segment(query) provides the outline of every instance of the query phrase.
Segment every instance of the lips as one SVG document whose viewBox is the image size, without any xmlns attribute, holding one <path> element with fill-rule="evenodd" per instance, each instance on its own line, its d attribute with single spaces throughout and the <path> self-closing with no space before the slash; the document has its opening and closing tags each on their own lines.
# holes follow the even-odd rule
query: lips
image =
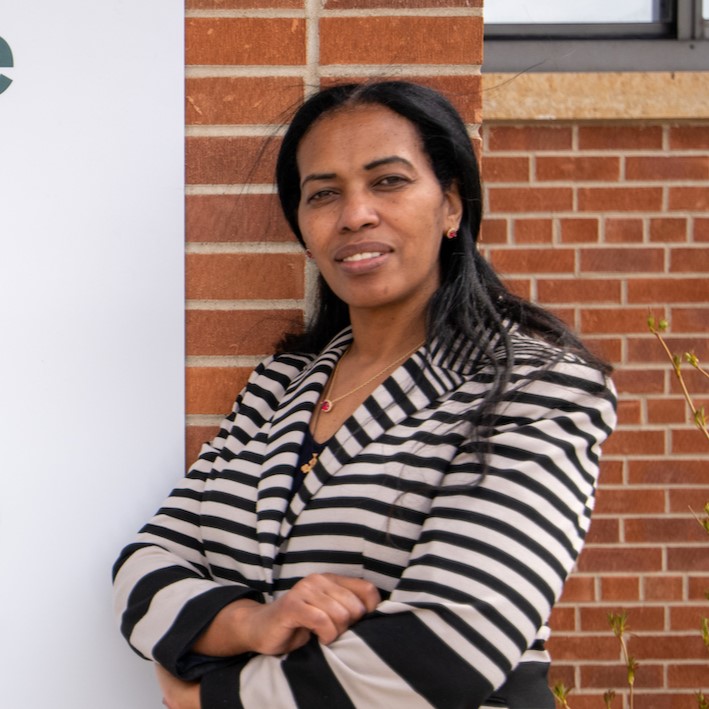
<svg viewBox="0 0 709 709">
<path fill-rule="evenodd" d="M 335 251 L 334 258 L 336 262 L 353 263 L 379 257 L 393 251 L 392 247 L 386 244 L 379 242 L 359 242 L 361 243 L 348 244 Z"/>
</svg>

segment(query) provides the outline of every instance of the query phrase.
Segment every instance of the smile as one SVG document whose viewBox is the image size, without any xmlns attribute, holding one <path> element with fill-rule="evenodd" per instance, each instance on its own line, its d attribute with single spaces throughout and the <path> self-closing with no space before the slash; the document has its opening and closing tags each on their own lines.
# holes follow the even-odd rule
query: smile
<svg viewBox="0 0 709 709">
<path fill-rule="evenodd" d="M 342 261 L 345 262 L 355 262 L 378 257 L 382 255 L 382 252 L 362 252 L 343 258 Z"/>
</svg>

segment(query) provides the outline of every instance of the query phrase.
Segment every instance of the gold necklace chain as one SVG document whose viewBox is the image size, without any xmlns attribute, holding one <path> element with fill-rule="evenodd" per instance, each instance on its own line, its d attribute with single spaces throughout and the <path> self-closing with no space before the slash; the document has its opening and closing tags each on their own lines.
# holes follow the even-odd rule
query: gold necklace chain
<svg viewBox="0 0 709 709">
<path fill-rule="evenodd" d="M 366 386 L 396 365 L 407 359 L 423 345 L 422 341 L 412 349 L 386 366 L 364 382 L 342 395 L 331 399 L 327 395 L 333 388 L 340 363 L 351 349 L 348 348 L 337 363 L 334 370 L 326 391 L 326 395 L 320 406 L 321 413 L 328 413 L 332 411 L 336 403 L 346 398 Z"/>
</svg>

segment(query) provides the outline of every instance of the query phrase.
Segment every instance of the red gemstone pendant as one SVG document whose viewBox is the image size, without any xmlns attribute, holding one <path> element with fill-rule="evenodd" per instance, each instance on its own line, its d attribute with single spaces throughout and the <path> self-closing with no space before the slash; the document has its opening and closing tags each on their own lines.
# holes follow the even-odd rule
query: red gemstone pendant
<svg viewBox="0 0 709 709">
<path fill-rule="evenodd" d="M 330 412 L 333 407 L 333 406 L 332 402 L 328 399 L 323 400 L 323 401 L 321 405 L 321 411 L 325 413 L 326 413 Z"/>
</svg>

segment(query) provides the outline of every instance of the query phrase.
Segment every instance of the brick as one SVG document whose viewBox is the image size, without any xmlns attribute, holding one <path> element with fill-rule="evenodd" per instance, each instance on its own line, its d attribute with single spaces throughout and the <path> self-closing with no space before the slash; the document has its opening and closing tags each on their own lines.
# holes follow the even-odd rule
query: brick
<svg viewBox="0 0 709 709">
<path fill-rule="evenodd" d="M 624 394 L 655 394 L 664 393 L 665 376 L 663 370 L 643 369 L 624 369 L 618 368 L 614 371 L 613 380 L 619 393 Z"/>
<path fill-rule="evenodd" d="M 709 156 L 679 156 L 657 157 L 631 157 L 626 158 L 626 180 L 660 181 L 675 180 L 709 180 Z"/>
<path fill-rule="evenodd" d="M 705 242 L 709 241 L 709 218 L 694 218 L 693 237 L 695 242 Z"/>
<path fill-rule="evenodd" d="M 643 594 L 644 598 L 647 602 L 660 601 L 671 601 L 682 600 L 683 588 L 683 578 L 680 576 L 666 576 L 645 576 L 643 579 Z"/>
<path fill-rule="evenodd" d="M 575 666 L 558 662 L 555 660 L 550 667 L 549 674 L 549 686 L 553 687 L 562 682 L 566 687 L 573 687 L 575 680 Z M 554 627 L 552 624 L 552 636 L 554 633 Z"/>
<path fill-rule="evenodd" d="M 191 356 L 219 356 L 266 355 L 271 353 L 284 332 L 303 328 L 303 311 L 291 310 L 258 311 L 240 310 L 188 310 L 186 314 L 186 334 L 187 354 Z"/>
<path fill-rule="evenodd" d="M 679 455 L 692 454 L 699 454 L 707 452 L 707 439 L 693 424 L 691 428 L 679 429 L 674 428 L 670 430 L 671 437 L 670 450 L 673 454 Z M 700 407 L 704 403 L 699 401 L 695 401 L 695 406 Z M 687 406 L 686 408 L 687 414 L 690 419 L 692 415 Z"/>
<path fill-rule="evenodd" d="M 647 320 L 648 314 L 647 309 L 639 308 L 594 308 L 588 307 L 581 312 L 581 333 L 616 333 L 623 334 L 647 332 Z M 643 347 L 651 351 L 655 349 L 659 352 L 659 348 L 655 342 L 646 338 L 642 341 Z"/>
<path fill-rule="evenodd" d="M 611 460 L 604 456 L 601 460 L 601 475 L 600 473 L 601 482 L 605 485 L 621 485 L 625 483 L 624 464 L 622 460 Z"/>
<path fill-rule="evenodd" d="M 701 604 L 703 605 L 684 606 L 679 607 L 675 606 L 670 608 L 670 631 L 681 631 L 685 630 L 692 631 L 700 629 L 702 618 L 706 617 L 709 611 L 707 604 Z"/>
<path fill-rule="evenodd" d="M 475 16 L 453 17 L 419 16 L 379 16 L 331 17 L 320 19 L 320 61 L 321 65 L 372 64 L 401 64 L 480 65 L 482 61 L 482 18 Z"/>
<path fill-rule="evenodd" d="M 705 124 L 701 125 L 685 125 L 671 126 L 669 132 L 669 143 L 672 150 L 704 150 L 709 149 L 709 126 Z"/>
<path fill-rule="evenodd" d="M 688 579 L 688 599 L 691 601 L 702 599 L 706 600 L 707 596 L 707 592 L 709 589 L 709 576 L 703 575 L 691 575 Z"/>
<path fill-rule="evenodd" d="M 608 362 L 613 363 L 620 362 L 622 357 L 622 341 L 618 338 L 594 337 L 584 336 L 584 342 L 591 352 Z"/>
<path fill-rule="evenodd" d="M 660 455 L 665 453 L 664 431 L 662 431 L 623 428 L 615 431 L 605 444 L 603 450 L 606 455 Z"/>
<path fill-rule="evenodd" d="M 623 694 L 627 689 L 627 671 L 620 659 L 617 663 L 606 665 L 583 665 L 580 669 L 582 686 L 586 688 L 596 688 L 600 690 L 617 689 L 617 697 Z M 635 687 L 636 697 L 638 689 L 664 687 L 664 668 L 658 664 L 651 665 L 645 662 L 641 662 L 640 668 L 636 675 Z M 596 709 L 603 707 L 602 697 L 598 697 Z M 655 704 L 645 703 L 641 705 L 645 709 L 650 709 L 651 705 L 657 709 Z M 573 705 L 574 709 L 577 705 L 574 700 Z M 631 652 L 633 651 L 631 643 Z"/>
<path fill-rule="evenodd" d="M 550 312 L 573 330 L 577 330 L 576 319 L 576 309 L 573 307 L 548 306 L 547 309 Z"/>
<path fill-rule="evenodd" d="M 488 187 L 489 205 L 491 212 L 496 213 L 510 212 L 514 213 L 525 212 L 541 212 L 546 213 L 571 210 L 573 203 L 573 194 L 571 188 L 553 187 L 506 188 L 500 187 Z"/>
<path fill-rule="evenodd" d="M 662 569 L 662 555 L 661 550 L 657 548 L 636 547 L 626 544 L 620 547 L 602 546 L 587 546 L 581 555 L 578 566 L 579 571 L 586 573 L 609 572 L 607 573 L 657 572 Z"/>
<path fill-rule="evenodd" d="M 675 660 L 704 658 L 706 653 L 700 635 L 698 633 L 683 635 L 667 635 L 645 634 L 634 637 L 632 641 L 632 649 L 635 656 L 649 660 L 658 659 L 670 659 Z"/>
<path fill-rule="evenodd" d="M 677 459 L 670 458 L 657 460 L 628 460 L 628 483 L 634 485 L 702 485 L 707 484 L 707 468 L 705 460 L 697 459 Z"/>
<path fill-rule="evenodd" d="M 631 605 L 639 602 L 639 583 L 637 577 L 624 576 L 620 577 L 604 577 L 601 583 L 604 603 L 616 603 L 617 607 L 613 610 L 606 607 L 600 608 L 596 606 L 580 608 L 581 627 L 583 631 L 600 632 L 610 632 L 609 613 L 624 610 L 627 614 L 630 633 L 660 631 L 665 630 L 665 606 Z M 632 651 L 632 638 L 629 642 Z"/>
<path fill-rule="evenodd" d="M 283 123 L 295 105 L 305 97 L 302 79 L 290 77 L 210 77 L 208 78 L 189 78 L 186 82 L 186 123 L 196 125 L 223 125 Z"/>
<path fill-rule="evenodd" d="M 706 399 L 705 395 L 709 395 L 709 379 L 699 371 L 686 365 L 683 368 L 683 378 L 687 389 L 691 394 L 697 405 L 701 405 Z M 673 376 L 670 380 L 670 393 L 674 395 L 679 395 L 683 393 L 679 382 L 677 378 Z M 699 342 L 695 344 L 694 350 L 699 354 L 700 350 Z M 701 344 L 705 346 L 709 344 L 708 340 L 703 340 Z M 706 355 L 703 358 L 706 365 Z"/>
<path fill-rule="evenodd" d="M 701 211 L 705 212 L 709 210 L 709 189 L 705 186 L 700 187 L 669 187 L 669 210 L 685 211 L 683 210 Z"/>
<path fill-rule="evenodd" d="M 660 248 L 620 247 L 612 248 L 608 247 L 601 249 L 580 249 L 579 256 L 579 261 L 581 272 L 610 272 L 619 271 L 625 273 L 652 273 L 664 271 L 665 263 L 665 250 Z"/>
<path fill-rule="evenodd" d="M 274 138 L 240 137 L 188 137 L 186 141 L 186 184 L 211 184 L 272 183 L 274 179 L 275 157 L 280 141 Z"/>
<path fill-rule="evenodd" d="M 579 602 L 586 602 L 596 600 L 595 593 L 595 579 L 590 576 L 585 576 L 574 573 L 567 578 L 561 598 L 561 602 L 575 604 Z"/>
<path fill-rule="evenodd" d="M 539 279 L 537 285 L 538 299 L 540 303 L 619 303 L 621 298 L 621 283 L 618 279 L 594 278 L 581 278 Z M 615 311 L 604 310 L 607 319 L 615 320 Z M 582 310 L 582 323 L 585 312 Z"/>
<path fill-rule="evenodd" d="M 591 188 L 583 187 L 578 189 L 578 197 L 579 211 L 586 212 L 590 211 L 605 212 L 613 211 L 638 212 L 659 211 L 662 207 L 662 187 L 599 187 Z"/>
<path fill-rule="evenodd" d="M 696 519 L 704 517 L 703 507 L 709 500 L 709 480 L 707 480 L 704 487 L 674 489 L 668 490 L 669 507 L 669 511 L 673 513 L 690 514 L 696 525 L 693 536 L 699 541 L 705 541 L 709 542 L 709 538 L 701 526 Z"/>
<path fill-rule="evenodd" d="M 513 231 L 515 243 L 522 244 L 551 244 L 553 236 L 553 223 L 551 219 L 515 219 L 513 222 Z"/>
<path fill-rule="evenodd" d="M 565 218 L 560 220 L 560 234 L 562 243 L 595 243 L 599 241 L 599 223 L 597 219 L 593 218 Z"/>
<path fill-rule="evenodd" d="M 641 219 L 633 218 L 605 218 L 605 231 L 604 240 L 608 243 L 639 243 L 643 241 L 643 223 Z"/>
<path fill-rule="evenodd" d="M 683 242 L 688 241 L 688 227 L 687 220 L 683 218 L 654 218 L 650 220 L 650 229 L 649 233 L 651 242 L 661 242 L 665 243 L 676 242 Z"/>
<path fill-rule="evenodd" d="M 702 246 L 698 248 L 685 247 L 687 248 L 676 247 L 670 248 L 670 269 L 673 273 L 682 272 L 692 272 L 696 273 L 709 271 L 709 248 Z M 709 283 L 707 286 L 707 294 L 709 297 Z"/>
<path fill-rule="evenodd" d="M 594 513 L 596 515 L 636 515 L 640 514 L 659 515 L 665 514 L 665 491 L 656 489 L 643 489 L 607 488 L 601 484 Z"/>
<path fill-rule="evenodd" d="M 706 660 L 688 664 L 679 664 L 673 663 L 668 666 L 667 675 L 667 685 L 671 688 L 673 687 L 684 688 L 688 687 L 705 688 L 709 685 L 709 665 Z M 695 699 L 694 707 L 698 706 Z"/>
<path fill-rule="evenodd" d="M 599 690 L 593 690 L 592 694 L 584 693 L 582 689 L 575 689 L 571 695 L 571 705 L 572 709 L 602 709 L 604 705 L 603 704 L 602 692 Z M 665 709 L 665 707 L 661 707 L 654 705 L 652 709 Z M 672 709 L 678 709 L 676 706 Z M 692 707 L 692 709 L 696 709 L 696 707 Z"/>
<path fill-rule="evenodd" d="M 614 125 L 580 126 L 578 130 L 579 148 L 583 150 L 619 150 L 624 152 L 638 150 L 661 149 L 663 140 L 662 126 L 644 126 L 643 125 Z"/>
<path fill-rule="evenodd" d="M 491 254 L 494 267 L 503 273 L 560 273 L 567 272 L 573 269 L 574 259 L 574 252 L 570 249 L 549 249 L 518 248 L 510 250 L 493 249 Z"/>
<path fill-rule="evenodd" d="M 186 429 L 185 452 L 185 457 L 187 466 L 191 465 L 197 458 L 203 444 L 213 439 L 219 431 L 219 425 L 209 426 L 204 426 L 188 425 Z"/>
<path fill-rule="evenodd" d="M 550 626 L 553 630 L 553 632 L 565 631 L 566 632 L 573 632 L 576 628 L 575 615 L 576 615 L 574 607 L 561 606 L 557 605 L 553 609 L 549 621 Z"/>
<path fill-rule="evenodd" d="M 222 415 L 229 412 L 237 395 L 245 385 L 251 370 L 247 368 L 233 367 L 188 367 L 186 371 L 186 408 L 187 414 L 217 414 Z"/>
<path fill-rule="evenodd" d="M 189 254 L 186 261 L 187 298 L 193 300 L 207 299 L 224 300 L 253 299 L 295 299 L 302 298 L 304 294 L 304 256 L 292 254 Z"/>
<path fill-rule="evenodd" d="M 627 341 L 628 362 L 659 362 L 666 363 L 671 366 L 664 350 L 655 340 L 647 337 L 630 337 Z M 705 337 L 681 337 L 674 335 L 663 337 L 671 352 L 676 353 L 681 356 L 686 352 L 693 351 L 701 360 L 709 356 L 709 340 Z M 694 372 L 687 363 L 682 365 L 688 376 Z"/>
<path fill-rule="evenodd" d="M 656 543 L 660 544 L 675 543 L 680 543 L 691 540 L 696 521 L 692 519 L 668 518 L 654 518 L 650 519 L 644 518 L 625 518 L 624 523 L 626 541 L 630 543 Z"/>
<path fill-rule="evenodd" d="M 536 161 L 536 178 L 541 181 L 565 181 L 569 180 L 581 182 L 596 181 L 617 181 L 620 176 L 620 159 L 616 157 L 591 157 L 587 156 L 577 157 L 568 156 L 557 157 L 539 156 Z"/>
<path fill-rule="evenodd" d="M 601 600 L 605 602 L 632 601 L 640 601 L 640 582 L 638 576 L 606 576 L 601 579 Z M 594 607 L 590 609 L 586 608 L 581 608 L 582 630 L 600 630 L 609 628 L 606 614 L 601 625 L 598 620 L 599 608 Z M 655 625 L 652 629 L 658 629 Z"/>
<path fill-rule="evenodd" d="M 672 329 L 680 332 L 692 332 L 703 333 L 709 330 L 709 307 L 673 307 L 671 313 L 670 322 Z"/>
<path fill-rule="evenodd" d="M 527 151 L 531 152 L 565 150 L 572 149 L 572 128 L 564 126 L 516 126 L 494 125 L 486 127 L 485 132 L 490 150 L 499 152 L 508 151 Z"/>
<path fill-rule="evenodd" d="M 242 194 L 238 195 L 189 195 L 186 199 L 186 241 L 193 242 L 295 242 L 295 237 L 284 219 L 276 196 L 267 194 Z"/>
<path fill-rule="evenodd" d="M 646 402 L 648 423 L 652 424 L 665 423 L 674 423 L 686 421 L 686 413 L 687 407 L 686 402 L 682 399 L 655 399 L 649 398 Z"/>
<path fill-rule="evenodd" d="M 242 18 L 188 18 L 186 22 L 185 52 L 187 65 L 304 65 L 306 60 L 305 47 L 305 36 L 306 24 L 304 19 L 290 18 L 264 18 L 244 17 Z"/>
<path fill-rule="evenodd" d="M 482 0 L 324 0 L 324 5 L 325 9 L 371 9 L 380 8 L 403 9 L 434 8 L 478 8 L 482 7 Z"/>
<path fill-rule="evenodd" d="M 640 424 L 642 421 L 641 402 L 637 400 L 620 400 L 617 405 L 618 424 L 625 426 L 635 424 Z"/>
<path fill-rule="evenodd" d="M 485 244 L 504 244 L 508 242 L 508 225 L 506 219 L 495 219 L 487 218 L 483 220 L 481 231 L 480 240 Z"/>
<path fill-rule="evenodd" d="M 618 519 L 596 518 L 591 525 L 590 531 L 586 540 L 588 544 L 613 544 L 620 542 L 620 531 Z"/>
<path fill-rule="evenodd" d="M 504 282 L 507 288 L 514 294 L 529 300 L 531 299 L 531 282 L 529 279 L 519 278 L 505 278 Z"/>
<path fill-rule="evenodd" d="M 629 280 L 627 285 L 628 297 L 628 303 L 656 303 L 660 304 L 671 303 L 697 302 L 702 304 L 706 302 L 708 293 L 707 278 L 697 278 L 685 277 L 681 279 L 661 278 L 646 279 L 642 278 Z"/>
<path fill-rule="evenodd" d="M 618 656 L 618 641 L 612 637 L 586 634 L 582 636 L 563 636 L 559 634 L 552 636 L 549 642 L 549 649 L 552 656 L 558 661 L 583 659 L 604 660 L 615 660 Z"/>
<path fill-rule="evenodd" d="M 497 182 L 529 182 L 530 176 L 530 162 L 528 157 L 509 157 L 491 156 L 487 155 L 483 157 L 482 166 L 482 174 L 486 183 Z"/>
</svg>

